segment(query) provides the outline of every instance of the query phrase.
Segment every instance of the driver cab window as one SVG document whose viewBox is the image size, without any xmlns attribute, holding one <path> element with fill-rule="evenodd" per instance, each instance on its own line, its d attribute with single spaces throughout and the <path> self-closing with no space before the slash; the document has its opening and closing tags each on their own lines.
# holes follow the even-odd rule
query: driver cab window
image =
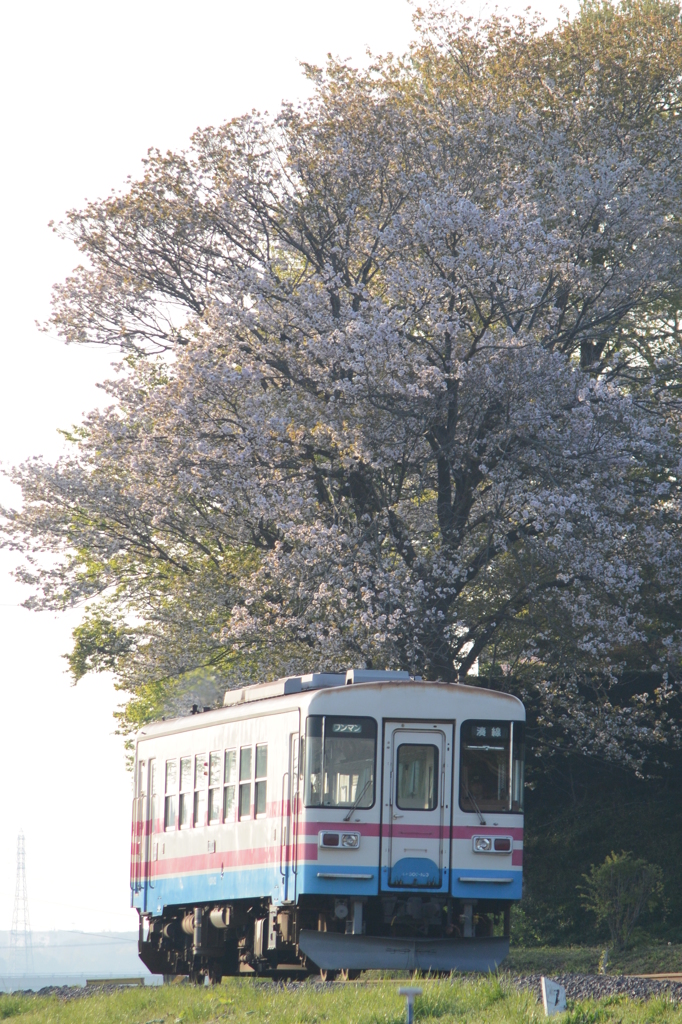
<svg viewBox="0 0 682 1024">
<path fill-rule="evenodd" d="M 305 760 L 305 805 L 323 807 L 346 807 L 369 808 L 374 802 L 377 725 L 374 719 L 362 717 L 344 718 L 328 716 L 309 716 L 306 723 Z"/>
<path fill-rule="evenodd" d="M 486 812 L 504 812 L 519 813 L 523 811 L 524 723 L 520 722 L 482 720 L 463 722 L 461 729 L 460 789 L 460 806 L 463 811 Z"/>
</svg>

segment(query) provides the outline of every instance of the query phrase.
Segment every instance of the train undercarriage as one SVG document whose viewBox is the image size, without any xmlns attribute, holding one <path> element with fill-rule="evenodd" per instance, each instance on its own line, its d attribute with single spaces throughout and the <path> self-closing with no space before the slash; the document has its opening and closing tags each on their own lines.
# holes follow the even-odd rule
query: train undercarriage
<svg viewBox="0 0 682 1024">
<path fill-rule="evenodd" d="M 426 894 L 385 895 L 365 898 L 302 895 L 297 904 L 272 905 L 266 900 L 236 900 L 229 903 L 166 907 L 161 916 L 140 915 L 139 955 L 151 973 L 167 976 L 187 976 L 193 984 L 219 983 L 223 976 L 256 975 L 277 978 L 317 975 L 326 980 L 356 978 L 362 969 L 416 969 L 437 972 L 494 970 L 509 952 L 510 901 L 465 901 Z"/>
</svg>

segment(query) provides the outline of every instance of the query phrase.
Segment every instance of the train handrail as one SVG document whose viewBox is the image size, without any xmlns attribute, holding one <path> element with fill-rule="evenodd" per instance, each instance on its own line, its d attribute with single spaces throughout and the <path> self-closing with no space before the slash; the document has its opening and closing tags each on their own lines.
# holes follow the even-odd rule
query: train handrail
<svg viewBox="0 0 682 1024">
<path fill-rule="evenodd" d="M 146 862 L 147 878 L 147 885 L 150 889 L 155 888 L 154 876 L 154 832 L 156 804 L 156 794 L 152 792 L 152 766 L 154 759 L 150 759 L 149 764 L 148 788 L 145 830 L 147 833 L 147 842 L 145 847 L 147 854 Z"/>
<path fill-rule="evenodd" d="M 286 793 L 288 786 L 287 780 L 291 779 L 288 771 L 284 773 L 282 781 L 281 804 L 281 813 L 280 826 L 281 830 L 280 841 L 280 875 L 286 879 L 286 871 L 284 867 L 284 861 L 286 857 L 287 822 L 286 819 L 289 815 L 285 815 L 286 799 Z"/>
<path fill-rule="evenodd" d="M 133 830 L 132 828 L 133 837 L 131 847 L 131 889 L 136 893 L 141 890 L 142 840 L 139 833 L 140 817 L 140 801 L 145 798 L 137 796 L 133 800 Z"/>
</svg>

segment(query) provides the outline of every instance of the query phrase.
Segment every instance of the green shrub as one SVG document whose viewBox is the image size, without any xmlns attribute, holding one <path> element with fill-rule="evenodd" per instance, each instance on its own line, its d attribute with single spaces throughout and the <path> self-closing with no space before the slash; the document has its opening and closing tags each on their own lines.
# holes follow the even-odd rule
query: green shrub
<svg viewBox="0 0 682 1024">
<path fill-rule="evenodd" d="M 632 854 L 623 852 L 619 854 L 612 852 L 601 865 L 591 867 L 589 874 L 584 875 L 584 890 L 581 894 L 584 907 L 594 913 L 598 924 L 605 923 L 608 927 L 615 950 L 621 950 L 626 948 L 636 923 L 643 911 L 652 908 L 663 900 L 663 874 L 661 868 L 642 859 L 634 859 Z"/>
<path fill-rule="evenodd" d="M 17 1016 L 25 1012 L 27 1003 L 26 999 L 7 994 L 0 994 L 0 1020 L 5 1020 Z"/>
</svg>

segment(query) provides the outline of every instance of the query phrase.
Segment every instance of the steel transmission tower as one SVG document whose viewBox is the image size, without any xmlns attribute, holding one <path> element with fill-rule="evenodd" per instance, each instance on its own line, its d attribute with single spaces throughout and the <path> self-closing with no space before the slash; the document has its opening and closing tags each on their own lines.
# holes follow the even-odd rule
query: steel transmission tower
<svg viewBox="0 0 682 1024">
<path fill-rule="evenodd" d="M 17 839 L 17 862 L 15 896 L 11 931 L 10 936 L 10 969 L 12 973 L 30 973 L 33 968 L 32 939 L 30 923 L 26 881 L 25 860 L 25 837 L 21 830 Z"/>
</svg>

